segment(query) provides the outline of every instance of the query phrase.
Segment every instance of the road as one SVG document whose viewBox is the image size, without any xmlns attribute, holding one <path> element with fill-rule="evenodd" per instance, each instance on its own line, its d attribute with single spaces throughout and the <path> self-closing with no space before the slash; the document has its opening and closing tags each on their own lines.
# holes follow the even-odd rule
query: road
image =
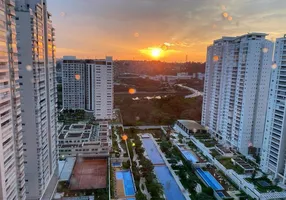
<svg viewBox="0 0 286 200">
<path fill-rule="evenodd" d="M 175 91 L 169 92 L 165 91 L 149 92 L 142 91 L 138 91 L 133 95 L 140 94 L 148 94 L 152 95 L 157 94 L 162 94 L 160 95 L 165 94 L 185 94 L 188 92 L 179 92 Z M 131 94 L 128 92 L 114 92 L 115 96 L 117 94 Z"/>
<path fill-rule="evenodd" d="M 150 126 L 124 126 L 124 129 L 128 129 L 133 128 L 145 130 L 143 129 L 161 129 L 161 125 L 152 125 Z"/>
<path fill-rule="evenodd" d="M 181 84 L 177 84 L 177 86 L 178 86 L 185 89 L 189 90 L 193 92 L 194 93 L 186 96 L 184 97 L 186 98 L 191 98 L 199 96 L 203 96 L 203 92 L 201 92 L 192 88 L 185 86 L 184 86 Z"/>
</svg>

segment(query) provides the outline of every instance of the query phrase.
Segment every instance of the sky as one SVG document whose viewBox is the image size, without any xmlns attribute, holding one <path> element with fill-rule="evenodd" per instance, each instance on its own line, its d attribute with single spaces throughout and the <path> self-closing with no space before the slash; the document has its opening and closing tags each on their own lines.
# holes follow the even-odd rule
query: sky
<svg viewBox="0 0 286 200">
<path fill-rule="evenodd" d="M 264 32 L 269 34 L 268 39 L 273 40 L 286 34 L 286 0 L 48 0 L 48 9 L 52 13 L 53 24 L 56 30 L 56 43 L 57 59 L 65 55 L 74 55 L 80 58 L 103 58 L 106 56 L 113 56 L 114 59 L 123 60 L 150 60 L 157 59 L 169 62 L 185 62 L 187 56 L 187 61 L 195 61 L 204 62 L 206 57 L 206 50 L 208 45 L 212 44 L 213 40 L 221 38 L 223 36 L 235 36 L 245 34 L 248 32 Z M 153 49 L 159 49 L 164 49 L 159 51 L 160 57 L 156 58 L 151 56 Z"/>
</svg>

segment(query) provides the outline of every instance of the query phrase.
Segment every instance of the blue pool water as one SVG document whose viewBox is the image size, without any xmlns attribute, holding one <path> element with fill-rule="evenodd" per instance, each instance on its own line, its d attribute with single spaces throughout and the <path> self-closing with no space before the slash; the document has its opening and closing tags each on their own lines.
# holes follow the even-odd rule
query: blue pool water
<svg viewBox="0 0 286 200">
<path fill-rule="evenodd" d="M 148 156 L 153 164 L 164 164 L 164 162 L 154 143 L 152 139 L 149 138 L 145 139 L 146 138 L 142 139 L 142 142 L 145 149 L 148 155 Z"/>
<path fill-rule="evenodd" d="M 135 194 L 135 192 L 132 178 L 130 170 L 126 170 L 128 171 L 117 171 L 116 174 L 116 179 L 119 180 L 123 180 L 125 195 L 126 196 L 134 196 Z"/>
<path fill-rule="evenodd" d="M 168 200 L 185 200 L 185 199 L 179 187 L 173 177 L 169 170 L 166 166 L 155 166 L 154 169 L 154 171 L 159 181 L 162 185 L 164 190 L 164 193 Z"/>
<path fill-rule="evenodd" d="M 111 164 L 113 165 L 111 166 L 116 167 L 121 167 L 123 165 L 119 162 L 116 162 Z"/>
<path fill-rule="evenodd" d="M 225 195 L 224 196 L 223 192 L 217 192 L 217 193 L 220 197 L 224 197 Z"/>
<path fill-rule="evenodd" d="M 204 172 L 201 168 L 197 168 L 196 170 L 197 172 L 200 176 L 205 182 L 208 186 L 215 190 L 224 190 L 224 189 L 221 185 L 209 172 L 205 171 Z"/>
<path fill-rule="evenodd" d="M 154 171 L 157 177 L 159 182 L 162 184 L 164 192 L 165 195 L 167 200 L 185 200 L 185 199 L 181 191 L 174 178 L 167 167 L 165 166 L 154 166 Z M 146 139 L 142 139 L 142 142 L 145 149 L 148 155 L 148 156 L 153 164 L 165 164 L 164 162 L 152 139 L 148 138 Z"/>
<path fill-rule="evenodd" d="M 192 162 L 193 163 L 197 163 L 198 162 L 198 158 L 197 160 L 196 156 L 193 155 L 190 151 L 186 150 L 184 150 L 180 149 L 180 150 L 186 159 Z"/>
</svg>

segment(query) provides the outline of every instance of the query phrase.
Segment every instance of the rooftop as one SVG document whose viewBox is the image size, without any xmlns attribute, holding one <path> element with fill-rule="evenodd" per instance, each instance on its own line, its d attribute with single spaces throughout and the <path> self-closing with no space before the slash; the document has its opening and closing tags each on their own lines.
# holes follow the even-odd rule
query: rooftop
<svg viewBox="0 0 286 200">
<path fill-rule="evenodd" d="M 73 168 L 75 163 L 76 158 L 74 157 L 67 157 L 66 160 L 62 161 L 58 161 L 59 166 L 58 170 L 59 168 L 59 181 L 67 181 L 69 180 L 72 173 Z"/>
<path fill-rule="evenodd" d="M 188 129 L 191 130 L 195 129 L 198 130 L 205 130 L 205 128 L 201 125 L 195 121 L 191 120 L 178 120 L 178 122 L 179 122 Z"/>
</svg>

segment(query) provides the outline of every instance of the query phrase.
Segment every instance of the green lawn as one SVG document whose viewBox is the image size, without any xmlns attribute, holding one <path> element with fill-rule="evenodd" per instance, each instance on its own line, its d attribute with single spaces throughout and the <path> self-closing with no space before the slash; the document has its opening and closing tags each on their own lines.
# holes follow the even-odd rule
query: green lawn
<svg viewBox="0 0 286 200">
<path fill-rule="evenodd" d="M 235 165 L 232 163 L 231 158 L 222 158 L 218 159 L 218 160 L 224 167 L 228 169 L 232 169 L 239 174 L 243 174 L 244 172 L 244 171 L 240 166 L 236 165 Z"/>
</svg>

